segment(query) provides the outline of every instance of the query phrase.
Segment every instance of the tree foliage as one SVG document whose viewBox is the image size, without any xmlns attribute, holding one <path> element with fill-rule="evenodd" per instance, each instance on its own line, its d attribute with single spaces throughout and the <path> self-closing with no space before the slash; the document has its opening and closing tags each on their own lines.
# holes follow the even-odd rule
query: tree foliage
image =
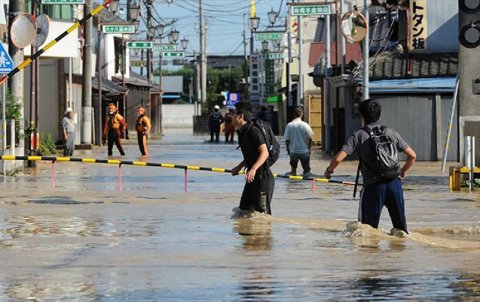
<svg viewBox="0 0 480 302">
<path fill-rule="evenodd" d="M 225 100 L 221 93 L 224 91 L 233 92 L 240 92 L 242 88 L 241 84 L 243 76 L 243 70 L 241 66 L 239 67 L 232 67 L 223 69 L 208 67 L 207 74 L 207 103 L 203 110 L 207 112 L 215 105 L 222 105 Z M 175 71 L 169 70 L 162 70 L 162 76 L 183 76 L 184 80 L 184 83 L 188 83 L 195 78 L 195 70 L 190 66 L 185 66 L 180 69 Z M 159 71 L 155 70 L 155 75 L 159 75 Z M 188 87 L 188 85 L 184 85 L 184 87 Z M 193 89 L 195 89 L 195 85 L 193 85 Z"/>
</svg>

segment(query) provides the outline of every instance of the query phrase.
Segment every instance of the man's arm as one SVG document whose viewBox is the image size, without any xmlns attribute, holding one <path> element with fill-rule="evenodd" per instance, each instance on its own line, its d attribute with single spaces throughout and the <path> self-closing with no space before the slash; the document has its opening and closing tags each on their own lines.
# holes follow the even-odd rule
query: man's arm
<svg viewBox="0 0 480 302">
<path fill-rule="evenodd" d="M 401 169 L 401 175 L 399 175 L 403 178 L 405 177 L 406 173 L 413 165 L 416 159 L 416 154 L 412 148 L 410 147 L 409 147 L 403 151 L 407 156 L 407 159 L 405 164 Z"/>
<path fill-rule="evenodd" d="M 339 151 L 331 161 L 329 165 L 326 169 L 324 173 L 324 176 L 328 179 L 330 179 L 336 168 L 340 163 L 342 161 L 346 158 L 348 154 L 347 153 L 343 151 Z"/>
<path fill-rule="evenodd" d="M 145 134 L 149 134 L 151 127 L 151 123 L 149 118 L 145 116 L 143 118 L 145 125 L 145 127 L 148 129 L 145 129 Z"/>
<path fill-rule="evenodd" d="M 245 162 L 244 160 L 237 165 L 237 166 L 232 169 L 231 168 L 231 173 L 233 176 L 238 175 L 241 170 L 245 166 Z"/>
<path fill-rule="evenodd" d="M 260 153 L 255 163 L 254 164 L 247 173 L 245 177 L 246 181 L 250 183 L 251 182 L 253 182 L 257 169 L 262 166 L 265 162 L 269 155 L 268 150 L 265 143 L 260 145 L 257 149 Z"/>
<path fill-rule="evenodd" d="M 290 143 L 290 140 L 286 140 L 286 146 L 287 154 L 290 155 L 290 145 L 289 147 Z"/>
</svg>

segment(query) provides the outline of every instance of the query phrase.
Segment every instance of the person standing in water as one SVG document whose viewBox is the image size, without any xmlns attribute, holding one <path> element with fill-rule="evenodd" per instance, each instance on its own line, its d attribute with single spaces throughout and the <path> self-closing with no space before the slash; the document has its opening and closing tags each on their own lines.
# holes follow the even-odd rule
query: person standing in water
<svg viewBox="0 0 480 302">
<path fill-rule="evenodd" d="M 358 219 L 361 223 L 370 225 L 374 228 L 378 228 L 381 213 L 383 206 L 387 207 L 393 226 L 391 233 L 394 234 L 399 230 L 408 234 L 405 211 L 404 197 L 401 179 L 405 177 L 407 172 L 412 166 L 416 159 L 416 154 L 414 151 L 397 132 L 378 123 L 381 113 L 381 105 L 376 101 L 371 99 L 367 99 L 360 104 L 360 113 L 365 126 L 353 133 L 341 150 L 334 157 L 326 169 L 324 174 L 327 179 L 330 179 L 338 165 L 348 156 L 354 153 L 358 153 L 360 157 L 360 162 L 359 167 L 363 177 L 363 187 L 360 199 Z M 406 153 L 407 158 L 406 162 L 400 169 L 400 165 L 395 165 L 397 171 L 392 173 L 387 178 L 383 172 L 377 169 L 370 155 L 375 152 L 372 148 L 371 140 L 371 136 L 381 130 L 392 143 L 398 151 Z"/>
<path fill-rule="evenodd" d="M 113 144 L 116 145 L 121 155 L 124 157 L 125 153 L 121 143 L 121 138 L 123 135 L 123 131 L 127 129 L 127 125 L 122 115 L 119 114 L 117 108 L 114 103 L 109 103 L 108 108 L 108 113 L 104 128 L 103 135 L 107 139 L 108 147 L 108 156 L 112 156 L 113 152 Z"/>
<path fill-rule="evenodd" d="M 137 113 L 136 128 L 138 145 L 142 156 L 147 156 L 148 154 L 147 142 L 149 131 L 150 133 L 151 126 L 150 119 L 146 116 L 145 115 L 145 111 L 144 107 L 138 105 L 137 109 Z"/>
</svg>

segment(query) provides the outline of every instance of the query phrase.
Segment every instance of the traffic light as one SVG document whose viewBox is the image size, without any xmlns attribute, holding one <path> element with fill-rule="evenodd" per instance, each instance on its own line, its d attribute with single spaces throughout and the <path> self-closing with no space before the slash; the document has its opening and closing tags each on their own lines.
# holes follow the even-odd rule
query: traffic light
<svg viewBox="0 0 480 302">
<path fill-rule="evenodd" d="M 474 48 L 480 45 L 480 0 L 459 0 L 459 6 L 460 12 L 459 16 L 460 22 L 460 27 L 459 40 L 462 45 L 467 48 Z"/>
</svg>

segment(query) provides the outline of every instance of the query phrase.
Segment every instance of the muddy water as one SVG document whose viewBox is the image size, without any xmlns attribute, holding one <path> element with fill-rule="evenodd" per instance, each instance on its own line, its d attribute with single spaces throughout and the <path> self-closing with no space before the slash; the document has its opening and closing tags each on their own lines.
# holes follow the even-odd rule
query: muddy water
<svg viewBox="0 0 480 302">
<path fill-rule="evenodd" d="M 458 300 L 473 301 L 480 300 L 480 194 L 467 192 L 451 193 L 448 189 L 448 177 L 439 173 L 440 163 L 418 163 L 404 183 L 407 203 L 407 219 L 411 234 L 405 238 L 388 235 L 391 225 L 387 211 L 383 212 L 379 230 L 356 223 L 358 200 L 352 198 L 352 186 L 317 183 L 312 191 L 312 183 L 277 179 L 273 204 L 273 217 L 258 215 L 249 218 L 231 219 L 233 208 L 238 205 L 243 183 L 242 176 L 234 177 L 227 174 L 199 171 L 188 171 L 188 193 L 184 192 L 184 170 L 149 167 L 122 166 L 123 192 L 119 192 L 118 167 L 99 164 L 55 163 L 55 192 L 52 187 L 52 164 L 44 162 L 18 176 L 0 178 L 0 301 L 251 301 L 382 300 L 445 301 Z M 229 168 L 235 165 L 240 154 L 235 145 L 204 143 L 204 138 L 185 135 L 166 136 L 162 141 L 152 143 L 147 161 Z M 356 163 L 344 163 L 335 173 L 336 180 L 352 180 L 356 171 Z M 312 161 L 313 171 L 321 174 L 327 162 L 317 151 Z M 105 158 L 104 148 L 79 152 L 75 156 Z M 288 161 L 284 153 L 273 170 L 277 173 L 288 172 Z M 126 160 L 138 160 L 137 146 L 128 144 Z"/>
</svg>

